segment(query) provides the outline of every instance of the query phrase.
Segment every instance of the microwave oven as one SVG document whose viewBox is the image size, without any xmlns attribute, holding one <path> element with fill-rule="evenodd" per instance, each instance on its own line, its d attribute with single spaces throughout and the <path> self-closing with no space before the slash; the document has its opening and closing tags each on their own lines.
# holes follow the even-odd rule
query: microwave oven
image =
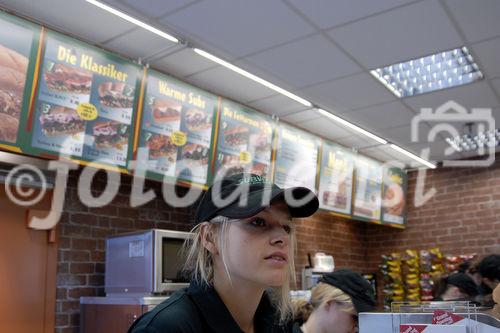
<svg viewBox="0 0 500 333">
<path fill-rule="evenodd" d="M 193 233 L 158 229 L 147 230 L 116 235 L 107 237 L 106 244 L 105 291 L 107 295 L 128 296 L 166 294 L 189 285 L 189 281 L 183 271 L 184 259 L 180 252 L 185 241 L 189 241 L 193 237 Z"/>
</svg>

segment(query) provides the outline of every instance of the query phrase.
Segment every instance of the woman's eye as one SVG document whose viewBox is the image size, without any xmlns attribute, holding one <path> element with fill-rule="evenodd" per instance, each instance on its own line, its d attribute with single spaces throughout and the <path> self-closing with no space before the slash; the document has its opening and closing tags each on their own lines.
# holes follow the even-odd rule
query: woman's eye
<svg viewBox="0 0 500 333">
<path fill-rule="evenodd" d="M 292 227 L 288 225 L 283 225 L 283 229 L 284 229 L 286 233 L 290 234 L 292 231 Z"/>
<path fill-rule="evenodd" d="M 251 224 L 257 227 L 262 227 L 266 226 L 266 221 L 263 219 L 256 219 L 251 221 Z"/>
</svg>

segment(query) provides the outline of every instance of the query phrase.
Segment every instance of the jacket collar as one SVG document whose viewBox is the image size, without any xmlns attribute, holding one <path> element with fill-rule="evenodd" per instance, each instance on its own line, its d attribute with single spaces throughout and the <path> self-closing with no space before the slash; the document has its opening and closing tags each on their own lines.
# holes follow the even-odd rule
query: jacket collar
<svg viewBox="0 0 500 333">
<path fill-rule="evenodd" d="M 204 286 L 192 281 L 188 289 L 188 294 L 196 305 L 210 327 L 216 332 L 239 333 L 243 332 L 233 318 L 231 314 L 214 288 L 210 286 Z M 267 294 L 265 292 L 256 310 L 255 319 L 255 332 L 273 332 L 273 328 L 276 323 L 276 310 L 272 305 Z"/>
</svg>

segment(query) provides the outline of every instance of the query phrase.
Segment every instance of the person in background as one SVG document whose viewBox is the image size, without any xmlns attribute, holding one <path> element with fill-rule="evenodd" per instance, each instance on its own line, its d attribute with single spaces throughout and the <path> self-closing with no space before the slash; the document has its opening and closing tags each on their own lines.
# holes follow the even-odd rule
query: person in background
<svg viewBox="0 0 500 333">
<path fill-rule="evenodd" d="M 482 305 L 488 307 L 492 307 L 494 304 L 491 293 L 500 283 L 500 254 L 494 254 L 484 257 L 477 265 L 477 272 L 481 275 L 483 288 L 489 291 L 483 295 L 483 300 Z"/>
<path fill-rule="evenodd" d="M 358 326 L 358 313 L 370 311 L 374 310 L 376 305 L 372 287 L 369 282 L 359 274 L 347 269 L 341 269 L 331 273 L 324 274 L 317 284 L 311 291 L 311 297 L 309 301 L 303 300 L 294 300 L 294 311 L 295 323 L 293 327 L 293 333 L 350 333 L 357 332 Z"/>
<path fill-rule="evenodd" d="M 191 273 L 192 280 L 189 287 L 175 293 L 165 301 L 137 320 L 129 330 L 130 333 L 182 333 L 187 332 L 220 333 L 289 332 L 291 327 L 291 304 L 289 300 L 289 283 L 295 274 L 294 263 L 294 227 L 292 218 L 311 216 L 318 208 L 318 198 L 308 189 L 300 187 L 284 190 L 260 176 L 252 174 L 237 174 L 215 182 L 202 197 L 195 218 L 194 239 L 187 247 L 186 269 Z"/>
<path fill-rule="evenodd" d="M 478 288 L 476 284 L 472 278 L 468 275 L 464 273 L 455 273 L 448 276 L 442 276 L 439 280 L 435 285 L 434 294 L 434 299 L 437 301 L 467 301 L 474 302 L 476 297 L 478 294 Z"/>
</svg>

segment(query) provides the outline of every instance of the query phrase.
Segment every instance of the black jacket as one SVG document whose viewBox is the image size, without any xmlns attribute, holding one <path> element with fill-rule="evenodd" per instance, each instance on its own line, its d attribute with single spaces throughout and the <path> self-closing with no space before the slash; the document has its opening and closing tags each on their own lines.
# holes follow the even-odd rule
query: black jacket
<svg viewBox="0 0 500 333">
<path fill-rule="evenodd" d="M 234 320 L 229 311 L 213 287 L 202 287 L 196 283 L 192 282 L 188 288 L 177 291 L 173 295 L 150 311 L 142 316 L 133 324 L 127 333 L 234 333 L 242 333 L 242 331 Z M 270 302 L 266 293 L 262 299 L 258 306 L 255 316 L 255 333 L 286 333 L 291 332 L 292 328 L 290 324 L 283 326 L 278 325 L 276 311 Z"/>
</svg>

